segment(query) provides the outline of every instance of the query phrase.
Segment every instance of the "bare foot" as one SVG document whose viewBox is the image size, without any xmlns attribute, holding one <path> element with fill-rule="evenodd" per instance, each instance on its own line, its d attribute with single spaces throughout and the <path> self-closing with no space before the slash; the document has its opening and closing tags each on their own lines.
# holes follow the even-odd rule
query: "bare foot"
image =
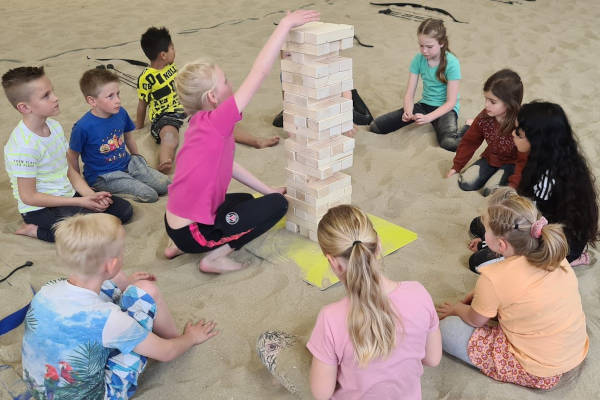
<svg viewBox="0 0 600 400">
<path fill-rule="evenodd" d="M 182 254 L 184 254 L 184 252 L 177 247 L 173 242 L 172 240 L 169 240 L 169 244 L 167 246 L 164 251 L 164 254 L 167 259 L 171 259 L 176 257 Z"/>
<path fill-rule="evenodd" d="M 172 167 L 172 160 L 170 159 L 167 160 L 159 164 L 157 169 L 162 173 L 166 174 L 170 172 Z"/>
<path fill-rule="evenodd" d="M 274 146 L 278 144 L 280 140 L 280 136 L 273 136 L 269 138 L 257 138 L 256 141 L 255 148 L 260 149 Z"/>
<path fill-rule="evenodd" d="M 198 267 L 201 272 L 218 274 L 240 270 L 248 266 L 245 264 L 239 263 L 226 256 L 217 258 L 205 257 L 199 263 Z"/>
<path fill-rule="evenodd" d="M 38 226 L 33 224 L 23 224 L 20 228 L 15 231 L 15 234 L 20 235 L 29 236 L 27 237 L 37 238 L 37 236 Z"/>
</svg>

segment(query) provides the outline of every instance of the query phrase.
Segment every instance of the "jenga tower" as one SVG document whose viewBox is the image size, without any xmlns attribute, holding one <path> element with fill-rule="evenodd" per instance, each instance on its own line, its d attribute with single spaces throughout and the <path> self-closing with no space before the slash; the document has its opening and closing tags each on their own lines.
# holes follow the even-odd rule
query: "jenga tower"
<svg viewBox="0 0 600 400">
<path fill-rule="evenodd" d="M 290 55 L 281 60 L 282 84 L 284 95 L 284 129 L 291 136 L 284 141 L 288 156 L 287 177 L 287 198 L 289 202 L 286 227 L 290 231 L 297 232 L 316 242 L 318 222 L 328 209 L 334 206 L 351 202 L 351 177 L 339 171 L 352 167 L 354 140 L 341 134 L 353 129 L 353 100 L 342 97 L 342 92 L 353 89 L 352 70 L 352 59 L 339 56 L 339 51 L 353 46 L 354 26 L 316 22 L 312 22 L 292 30 L 283 48 Z"/>
</svg>

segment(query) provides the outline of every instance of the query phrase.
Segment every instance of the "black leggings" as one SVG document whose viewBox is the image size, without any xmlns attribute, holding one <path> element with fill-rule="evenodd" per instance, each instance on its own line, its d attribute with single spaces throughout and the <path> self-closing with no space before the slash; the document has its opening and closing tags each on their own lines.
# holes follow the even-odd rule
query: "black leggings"
<svg viewBox="0 0 600 400">
<path fill-rule="evenodd" d="M 48 207 L 21 214 L 25 223 L 37 225 L 37 238 L 44 241 L 51 242 L 55 242 L 54 231 L 54 225 L 61 220 L 76 214 L 80 214 L 95 213 L 95 211 L 81 207 L 75 206 L 61 206 L 57 207 Z M 133 209 L 131 205 L 128 201 L 116 196 L 111 196 L 112 203 L 104 212 L 115 216 L 120 219 L 122 223 L 129 221 L 133 214 Z M 77 192 L 74 197 L 81 197 Z"/>
<path fill-rule="evenodd" d="M 165 225 L 168 235 L 180 250 L 187 253 L 201 253 L 209 251 L 226 244 L 237 250 L 275 225 L 287 213 L 288 203 L 284 196 L 278 193 L 272 193 L 255 199 L 251 194 L 243 193 L 231 193 L 226 195 L 225 200 L 217 210 L 214 225 L 207 225 L 199 223 L 194 223 L 178 229 L 172 229 L 168 224 L 165 216 Z"/>
</svg>

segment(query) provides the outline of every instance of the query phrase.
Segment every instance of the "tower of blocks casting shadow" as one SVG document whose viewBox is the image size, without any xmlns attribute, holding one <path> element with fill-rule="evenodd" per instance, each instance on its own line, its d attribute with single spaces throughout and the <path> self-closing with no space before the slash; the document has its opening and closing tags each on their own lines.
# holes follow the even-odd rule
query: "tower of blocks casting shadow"
<svg viewBox="0 0 600 400">
<path fill-rule="evenodd" d="M 286 223 L 287 229 L 317 241 L 317 227 L 320 219 L 332 206 L 351 203 L 351 177 L 339 171 L 352 167 L 353 159 L 354 140 L 342 134 L 353 129 L 353 100 L 342 97 L 343 92 L 353 90 L 352 69 L 352 59 L 339 56 L 341 50 L 353 47 L 354 26 L 317 22 L 312 22 L 292 30 L 283 48 L 285 55 L 281 61 L 282 85 L 284 93 L 283 129 L 289 133 L 289 138 L 284 141 L 288 159 L 286 173 L 287 197 L 289 206 Z"/>
</svg>

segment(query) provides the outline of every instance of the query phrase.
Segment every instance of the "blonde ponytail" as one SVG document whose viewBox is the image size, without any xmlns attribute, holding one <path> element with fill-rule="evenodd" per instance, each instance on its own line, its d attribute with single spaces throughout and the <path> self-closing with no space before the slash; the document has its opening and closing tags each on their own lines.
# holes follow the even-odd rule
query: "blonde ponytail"
<svg viewBox="0 0 600 400">
<path fill-rule="evenodd" d="M 318 239 L 323 253 L 336 257 L 341 257 L 347 260 L 346 274 L 343 280 L 350 300 L 350 309 L 347 320 L 350 336 L 359 366 L 364 367 L 372 360 L 388 356 L 396 345 L 396 324 L 400 321 L 382 287 L 382 276 L 379 270 L 380 265 L 378 237 L 368 217 L 358 208 L 348 205 L 342 205 L 330 209 L 321 220 L 318 227 Z"/>
</svg>

